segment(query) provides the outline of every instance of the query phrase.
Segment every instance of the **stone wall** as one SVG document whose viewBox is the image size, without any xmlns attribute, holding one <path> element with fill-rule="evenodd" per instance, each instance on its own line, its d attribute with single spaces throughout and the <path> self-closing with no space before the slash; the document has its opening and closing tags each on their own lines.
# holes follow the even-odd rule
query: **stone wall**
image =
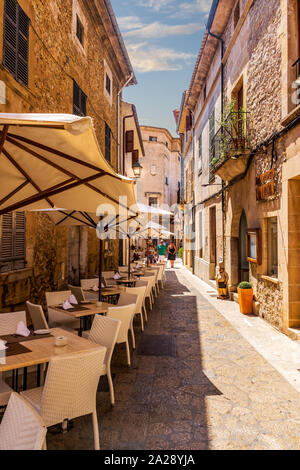
<svg viewBox="0 0 300 470">
<path fill-rule="evenodd" d="M 247 51 L 249 58 L 247 77 L 247 108 L 250 118 L 251 140 L 252 147 L 254 147 L 269 137 L 280 128 L 281 116 L 281 45 L 278 38 L 281 17 L 280 0 L 261 0 L 255 2 L 249 12 L 249 24 L 250 34 L 247 46 Z"/>
<path fill-rule="evenodd" d="M 275 284 L 274 282 L 266 280 L 261 278 L 258 283 L 257 288 L 257 298 L 259 299 L 260 307 L 259 315 L 264 319 L 273 325 L 276 329 L 282 330 L 283 328 L 282 308 L 283 298 L 283 291 L 281 283 Z"/>
<path fill-rule="evenodd" d="M 104 27 L 95 2 L 86 2 L 82 0 L 18 0 L 20 5 L 31 20 L 29 48 L 29 85 L 24 86 L 16 82 L 13 76 L 0 64 L 0 79 L 6 83 L 7 100 L 6 105 L 0 105 L 0 112 L 15 113 L 35 112 L 40 113 L 73 113 L 73 78 L 87 96 L 87 114 L 91 116 L 102 153 L 105 154 L 105 121 L 110 126 L 112 133 L 111 164 L 117 171 L 117 143 L 118 125 L 117 94 L 127 78 Z M 44 290 L 65 289 L 68 283 L 68 266 L 69 228 L 56 228 L 46 215 L 27 213 L 27 270 L 0 276 L 0 310 L 10 310 L 18 308 L 29 298 L 33 301 L 45 305 Z M 94 277 L 98 270 L 98 241 L 94 231 L 89 231 L 82 246 L 80 269 L 82 275 Z M 108 67 L 112 75 L 112 100 L 107 99 L 104 93 L 105 67 Z M 84 25 L 84 47 L 82 47 L 76 35 L 76 12 Z M 2 64 L 3 42 L 3 6 L 4 2 L 0 2 L 0 60 Z M 112 249 L 113 255 L 107 266 L 118 265 L 118 249 Z"/>
</svg>

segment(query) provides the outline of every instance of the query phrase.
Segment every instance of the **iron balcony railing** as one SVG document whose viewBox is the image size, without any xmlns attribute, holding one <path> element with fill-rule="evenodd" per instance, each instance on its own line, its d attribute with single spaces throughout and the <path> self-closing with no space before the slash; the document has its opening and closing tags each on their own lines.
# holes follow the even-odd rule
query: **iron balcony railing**
<svg viewBox="0 0 300 470">
<path fill-rule="evenodd" d="M 219 129 L 212 140 L 210 152 L 210 167 L 213 171 L 217 165 L 220 164 L 230 158 L 237 158 L 241 155 L 248 152 L 250 147 L 249 136 L 249 124 L 248 113 L 244 111 L 234 111 L 229 113 L 226 119 L 221 124 Z"/>
</svg>

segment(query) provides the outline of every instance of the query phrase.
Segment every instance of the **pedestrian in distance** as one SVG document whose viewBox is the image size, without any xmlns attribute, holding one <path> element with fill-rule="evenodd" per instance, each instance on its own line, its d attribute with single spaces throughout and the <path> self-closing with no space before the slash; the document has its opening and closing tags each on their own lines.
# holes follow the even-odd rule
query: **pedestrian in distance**
<svg viewBox="0 0 300 470">
<path fill-rule="evenodd" d="M 158 248 L 159 262 L 164 262 L 164 261 L 166 257 L 167 247 L 163 240 L 161 240 L 160 245 L 159 243 Z"/>
<path fill-rule="evenodd" d="M 171 263 L 171 268 L 174 268 L 174 264 L 176 259 L 176 254 L 177 250 L 175 245 L 172 240 L 168 248 L 168 259 Z"/>
</svg>

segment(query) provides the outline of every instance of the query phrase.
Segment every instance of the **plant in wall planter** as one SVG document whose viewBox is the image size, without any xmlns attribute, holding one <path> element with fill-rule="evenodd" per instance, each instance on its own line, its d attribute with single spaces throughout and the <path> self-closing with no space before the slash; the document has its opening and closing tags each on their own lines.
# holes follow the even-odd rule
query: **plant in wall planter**
<svg viewBox="0 0 300 470">
<path fill-rule="evenodd" d="M 253 310 L 253 288 L 251 283 L 247 282 L 243 282 L 239 284 L 238 288 L 238 292 L 240 311 L 243 314 L 252 314 Z"/>
</svg>

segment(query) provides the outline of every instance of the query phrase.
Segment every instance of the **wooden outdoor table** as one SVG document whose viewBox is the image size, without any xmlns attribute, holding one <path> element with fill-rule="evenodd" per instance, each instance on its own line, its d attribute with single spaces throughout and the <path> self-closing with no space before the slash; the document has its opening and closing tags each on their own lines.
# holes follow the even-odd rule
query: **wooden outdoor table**
<svg viewBox="0 0 300 470">
<path fill-rule="evenodd" d="M 90 300 L 88 304 L 82 304 L 74 307 L 82 307 L 82 310 L 64 310 L 58 306 L 51 306 L 50 308 L 59 312 L 59 313 L 63 313 L 68 315 L 76 319 L 80 319 L 80 325 L 79 336 L 82 337 L 82 332 L 88 330 L 90 327 L 89 323 L 92 317 L 96 315 L 102 315 L 107 313 L 108 309 L 111 305 L 107 303 L 103 302 L 101 306 L 97 306 L 97 301 Z"/>
<path fill-rule="evenodd" d="M 116 286 L 117 287 L 107 288 L 102 288 L 101 291 L 101 297 L 105 299 L 106 298 L 108 299 L 108 303 L 110 303 L 111 305 L 112 301 L 111 300 L 115 297 L 119 295 L 123 292 L 120 288 Z M 94 293 L 92 294 L 98 295 L 99 293 L 99 291 L 89 290 L 85 290 L 83 291 L 90 294 Z"/>
<path fill-rule="evenodd" d="M 9 356 L 5 357 L 5 351 L 1 352 L 0 359 L 0 372 L 15 371 L 22 369 L 27 372 L 27 368 L 33 366 L 38 366 L 38 381 L 37 385 L 39 385 L 40 366 L 48 363 L 53 356 L 68 354 L 76 354 L 90 351 L 100 346 L 95 343 L 89 342 L 88 340 L 79 337 L 73 333 L 59 328 L 55 328 L 50 330 L 51 337 L 43 337 L 42 335 L 37 339 L 30 341 L 20 341 L 20 344 L 30 350 L 21 354 Z M 67 337 L 68 341 L 67 345 L 63 347 L 55 347 L 55 337 L 59 337 L 61 336 Z M 18 389 L 18 385 L 16 383 L 16 389 Z M 22 388 L 26 389 L 26 386 Z"/>
<path fill-rule="evenodd" d="M 137 281 L 137 279 L 133 277 L 134 278 L 127 279 L 129 278 L 123 278 L 115 281 L 119 284 L 123 284 L 126 285 L 130 287 L 135 287 L 135 285 Z"/>
</svg>

